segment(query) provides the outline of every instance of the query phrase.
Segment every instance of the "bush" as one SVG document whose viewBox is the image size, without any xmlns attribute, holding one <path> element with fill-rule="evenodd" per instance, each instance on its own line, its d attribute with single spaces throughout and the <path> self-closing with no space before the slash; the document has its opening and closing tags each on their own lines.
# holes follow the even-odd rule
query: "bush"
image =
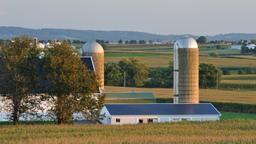
<svg viewBox="0 0 256 144">
<path fill-rule="evenodd" d="M 218 54 L 214 52 L 211 52 L 209 55 L 209 56 L 214 57 L 218 57 Z"/>
</svg>

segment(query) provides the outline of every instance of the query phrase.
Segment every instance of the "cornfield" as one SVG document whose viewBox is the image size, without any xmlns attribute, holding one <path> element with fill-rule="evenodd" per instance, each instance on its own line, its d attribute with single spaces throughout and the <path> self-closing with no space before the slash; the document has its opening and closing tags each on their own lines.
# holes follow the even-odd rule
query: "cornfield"
<svg viewBox="0 0 256 144">
<path fill-rule="evenodd" d="M 122 144 L 146 144 L 155 143 L 159 144 L 174 143 L 204 144 L 209 143 L 234 143 L 238 144 L 251 143 L 251 144 L 256 143 L 256 121 L 243 121 L 231 121 L 209 122 L 201 122 L 203 123 L 196 122 L 192 123 L 188 122 L 176 123 L 154 124 L 136 125 L 113 126 L 93 125 L 33 125 L 11 126 L 0 126 L 0 143 L 3 144 L 7 143 L 14 144 L 26 143 L 27 144 L 68 144 L 72 143 L 77 144 L 86 144 L 84 143 L 93 144 Z"/>
</svg>

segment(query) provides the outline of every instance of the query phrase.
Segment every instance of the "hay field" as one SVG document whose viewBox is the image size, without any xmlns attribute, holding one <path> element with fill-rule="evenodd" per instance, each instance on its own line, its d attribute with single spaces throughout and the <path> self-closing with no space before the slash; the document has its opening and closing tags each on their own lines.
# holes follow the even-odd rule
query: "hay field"
<svg viewBox="0 0 256 144">
<path fill-rule="evenodd" d="M 244 91 L 240 90 L 228 90 L 210 89 L 200 89 L 200 100 L 202 101 L 221 102 L 237 103 L 252 104 L 256 104 L 256 90 L 248 90 Z M 173 94 L 173 93 L 172 89 L 164 88 L 132 88 L 126 87 L 128 88 L 118 87 L 106 86 L 105 89 L 106 92 L 130 92 L 134 91 L 143 92 L 151 92 L 158 98 L 172 98 Z"/>
<path fill-rule="evenodd" d="M 92 125 L 33 125 L 11 126 L 0 126 L 0 143 L 3 144 L 41 144 L 154 144 L 178 143 L 189 144 L 223 143 L 245 144 L 256 143 L 256 121 L 252 120 L 237 120 L 233 121 L 227 120 L 228 121 L 210 122 L 187 122 L 175 123 L 153 124 L 134 125 L 114 126 Z"/>
</svg>

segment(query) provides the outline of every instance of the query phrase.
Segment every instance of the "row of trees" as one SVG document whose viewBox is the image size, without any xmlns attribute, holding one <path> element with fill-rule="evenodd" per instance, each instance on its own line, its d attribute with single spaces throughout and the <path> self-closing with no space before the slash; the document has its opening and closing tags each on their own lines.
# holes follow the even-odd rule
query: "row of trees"
<svg viewBox="0 0 256 144">
<path fill-rule="evenodd" d="M 148 67 L 137 60 L 132 58 L 133 59 L 123 59 L 117 63 L 109 63 L 105 65 L 105 80 L 106 85 L 110 85 L 121 86 L 121 85 L 133 87 L 139 87 L 143 86 L 148 77 Z"/>
<path fill-rule="evenodd" d="M 130 40 L 122 41 L 124 40 L 119 40 L 118 43 L 121 44 L 147 44 L 147 41 L 145 40 Z M 148 43 L 151 44 L 154 42 L 150 40 L 149 39 Z"/>
<path fill-rule="evenodd" d="M 82 62 L 76 50 L 73 49 L 68 43 L 64 42 L 60 45 L 56 45 L 52 48 L 47 50 L 41 50 L 36 47 L 30 38 L 23 37 L 21 38 L 16 38 L 11 44 L 2 46 L 1 52 L 0 83 L 1 100 L 5 103 L 4 109 L 10 113 L 10 120 L 12 120 L 14 124 L 18 124 L 21 116 L 30 115 L 40 117 L 38 111 L 42 111 L 46 112 L 60 124 L 63 123 L 68 123 L 72 122 L 72 115 L 76 112 L 81 112 L 86 117 L 95 120 L 99 117 L 99 113 L 104 101 L 104 96 L 100 95 L 93 95 L 98 85 L 95 79 L 95 74 L 87 70 L 86 66 Z M 47 102 L 46 106 L 43 106 L 43 102 Z"/>
<path fill-rule="evenodd" d="M 105 85 L 119 86 L 142 87 L 154 87 L 171 88 L 173 85 L 173 68 L 171 64 L 168 68 L 149 68 L 135 59 L 123 59 L 118 63 L 107 63 L 105 66 Z M 199 82 L 199 86 L 202 88 L 217 88 L 220 82 L 222 72 L 215 66 L 211 64 L 200 64 L 199 69 L 200 77 Z"/>
</svg>

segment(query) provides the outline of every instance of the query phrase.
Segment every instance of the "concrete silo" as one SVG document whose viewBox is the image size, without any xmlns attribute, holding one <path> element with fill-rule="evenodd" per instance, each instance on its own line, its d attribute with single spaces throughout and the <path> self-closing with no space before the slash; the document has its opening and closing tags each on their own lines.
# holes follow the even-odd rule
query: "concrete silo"
<svg viewBox="0 0 256 144">
<path fill-rule="evenodd" d="M 174 45 L 174 97 L 174 103 L 199 103 L 199 58 L 198 51 L 199 53 L 197 42 L 192 38 L 184 38 L 186 39 L 181 39 L 176 41 Z"/>
<path fill-rule="evenodd" d="M 95 67 L 95 71 L 100 88 L 100 90 L 104 90 L 104 50 L 102 46 L 96 42 L 92 41 L 94 42 L 87 42 L 80 50 L 81 57 L 82 56 L 92 56 L 93 62 Z"/>
</svg>

